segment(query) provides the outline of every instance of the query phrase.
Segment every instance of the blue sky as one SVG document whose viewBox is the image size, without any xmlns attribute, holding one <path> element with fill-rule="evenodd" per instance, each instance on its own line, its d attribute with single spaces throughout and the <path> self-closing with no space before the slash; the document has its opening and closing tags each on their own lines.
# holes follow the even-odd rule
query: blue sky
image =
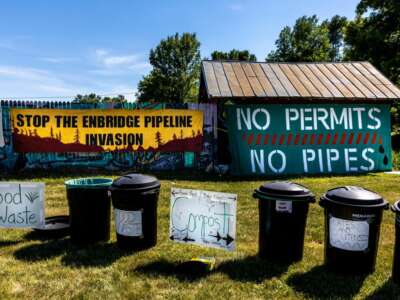
<svg viewBox="0 0 400 300">
<path fill-rule="evenodd" d="M 133 100 L 138 81 L 152 68 L 148 63 L 148 52 L 163 38 L 176 32 L 196 32 L 201 44 L 201 57 L 208 57 L 213 50 L 248 49 L 255 54 L 260 61 L 264 60 L 268 52 L 273 49 L 275 40 L 283 26 L 292 25 L 299 16 L 316 14 L 321 20 L 337 14 L 353 18 L 358 0 L 264 0 L 169 0 L 145 1 L 123 0 L 68 0 L 61 1 L 27 0 L 9 1 L 0 3 L 0 98 L 15 97 L 37 97 L 70 96 L 92 92 L 100 94 L 125 94 Z"/>
</svg>

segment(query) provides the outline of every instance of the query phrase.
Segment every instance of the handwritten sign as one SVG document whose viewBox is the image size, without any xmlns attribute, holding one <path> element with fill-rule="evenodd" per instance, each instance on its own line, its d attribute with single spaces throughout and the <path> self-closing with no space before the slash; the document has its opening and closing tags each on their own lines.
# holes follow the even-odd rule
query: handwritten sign
<svg viewBox="0 0 400 300">
<path fill-rule="evenodd" d="M 235 250 L 236 228 L 236 205 L 237 195 L 233 194 L 186 189 L 172 189 L 171 194 L 170 227 L 170 239 L 177 242 L 194 244 L 223 249 L 231 251 Z"/>
<path fill-rule="evenodd" d="M 275 104 L 261 105 L 226 105 L 227 120 L 230 150 L 232 155 L 232 173 L 239 175 L 281 175 L 288 174 L 355 173 L 392 170 L 392 162 L 390 114 L 390 106 L 386 104 L 293 104 L 287 105 Z"/>
<path fill-rule="evenodd" d="M 0 227 L 20 228 L 25 227 L 43 228 L 45 224 L 44 201 L 44 183 L 26 183 L 4 182 L 0 182 Z"/>
<path fill-rule="evenodd" d="M 330 242 L 331 246 L 341 249 L 351 251 L 363 251 L 368 248 L 369 230 L 369 225 L 367 221 L 358 221 L 339 219 L 341 218 L 330 217 L 329 221 L 330 231 Z"/>
</svg>

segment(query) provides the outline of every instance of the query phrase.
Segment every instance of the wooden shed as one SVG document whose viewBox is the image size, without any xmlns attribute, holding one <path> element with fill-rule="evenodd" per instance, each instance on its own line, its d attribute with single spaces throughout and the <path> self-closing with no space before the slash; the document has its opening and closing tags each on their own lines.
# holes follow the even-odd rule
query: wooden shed
<svg viewBox="0 0 400 300">
<path fill-rule="evenodd" d="M 220 163 L 230 163 L 234 173 L 247 175 L 256 174 L 268 174 L 340 173 L 387 170 L 391 169 L 390 112 L 390 104 L 393 100 L 400 99 L 400 89 L 368 62 L 306 63 L 278 63 L 223 61 L 202 61 L 199 100 L 203 102 L 215 102 L 218 106 L 219 115 L 218 150 Z M 296 168 L 286 168 L 291 161 L 295 162 L 303 159 L 303 165 Z M 267 156 L 267 151 L 277 151 L 283 155 Z M 338 156 L 339 162 L 335 172 L 332 166 Z M 352 156 L 354 149 L 359 149 L 358 157 Z M 361 162 L 352 167 L 350 163 L 355 161 Z M 268 172 L 266 160 L 273 172 Z M 239 145 L 243 148 L 234 150 Z"/>
</svg>

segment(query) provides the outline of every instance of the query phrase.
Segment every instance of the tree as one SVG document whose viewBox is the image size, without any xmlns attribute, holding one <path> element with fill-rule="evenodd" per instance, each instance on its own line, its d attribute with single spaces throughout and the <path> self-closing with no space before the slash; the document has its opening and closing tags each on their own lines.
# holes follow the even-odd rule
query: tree
<svg viewBox="0 0 400 300">
<path fill-rule="evenodd" d="M 345 52 L 345 58 L 351 60 L 368 60 L 379 69 L 395 83 L 400 84 L 400 2 L 397 0 L 387 0 L 383 1 L 373 0 L 361 0 L 357 7 L 355 20 L 349 23 L 345 38 L 346 45 Z"/>
<path fill-rule="evenodd" d="M 163 144 L 162 139 L 162 138 L 161 134 L 158 130 L 155 135 L 155 139 L 158 147 L 159 147 Z"/>
<path fill-rule="evenodd" d="M 383 1 L 373 0 L 361 0 L 357 7 L 355 20 L 351 21 L 347 28 L 345 38 L 345 59 L 350 60 L 368 60 L 396 84 L 400 86 L 400 4 L 399 0 L 387 0 Z M 400 134 L 400 101 L 396 101 L 392 107 L 392 129 L 395 134 Z"/>
<path fill-rule="evenodd" d="M 94 94 L 96 93 L 90 93 L 92 94 L 82 95 L 78 94 L 73 101 L 75 103 L 91 104 L 104 103 L 126 103 L 127 101 L 123 95 L 119 95 L 115 97 L 102 97 L 99 95 Z"/>
<path fill-rule="evenodd" d="M 316 14 L 310 17 L 304 16 L 297 19 L 295 24 L 292 28 L 288 26 L 284 27 L 279 36 L 278 40 L 275 43 L 277 49 L 269 53 L 266 59 L 268 61 L 286 61 L 290 62 L 303 61 L 311 62 L 320 61 L 325 61 L 329 60 L 331 47 L 330 48 L 329 32 L 327 27 L 319 23 Z"/>
<path fill-rule="evenodd" d="M 200 71 L 200 42 L 196 39 L 196 34 L 184 33 L 180 36 L 177 32 L 176 34 L 160 41 L 156 47 L 150 51 L 149 60 L 153 68 L 150 73 L 139 82 L 137 96 L 139 101 L 147 101 L 151 100 L 159 102 L 181 103 L 195 100 L 197 97 L 198 83 Z"/>
<path fill-rule="evenodd" d="M 329 55 L 331 61 L 340 61 L 342 58 L 342 49 L 344 45 L 344 35 L 346 27 L 348 23 L 347 18 L 337 15 L 331 18 L 331 20 L 325 20 L 320 26 L 324 26 L 328 29 L 328 33 L 330 44 L 330 51 Z"/>
<path fill-rule="evenodd" d="M 78 128 L 76 128 L 74 138 L 74 142 L 75 144 L 79 144 L 80 142 L 80 137 Z"/>
<path fill-rule="evenodd" d="M 250 53 L 248 50 L 239 50 L 233 49 L 229 52 L 213 51 L 211 55 L 212 60 L 228 60 L 247 61 L 257 61 L 257 59 L 255 55 Z"/>
<path fill-rule="evenodd" d="M 99 96 L 93 93 L 85 95 L 82 95 L 78 94 L 73 101 L 75 103 L 86 103 L 84 104 L 100 103 L 101 101 L 101 96 Z"/>
</svg>

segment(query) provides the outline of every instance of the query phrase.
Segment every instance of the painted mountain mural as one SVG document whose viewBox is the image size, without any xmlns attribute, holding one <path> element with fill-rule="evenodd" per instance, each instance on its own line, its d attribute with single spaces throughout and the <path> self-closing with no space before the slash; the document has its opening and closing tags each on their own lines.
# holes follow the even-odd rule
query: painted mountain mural
<svg viewBox="0 0 400 300">
<path fill-rule="evenodd" d="M 56 153 L 71 152 L 104 152 L 108 151 L 100 145 L 88 145 L 80 142 L 78 133 L 73 143 L 65 143 L 62 141 L 61 132 L 57 134 L 51 133 L 51 136 L 47 137 L 41 137 L 35 131 L 27 133 L 20 131 L 14 127 L 13 138 L 14 149 L 18 152 L 24 153 L 35 152 L 52 152 Z M 191 152 L 201 152 L 203 145 L 203 136 L 199 131 L 197 135 L 193 132 L 192 137 L 184 137 L 181 133 L 179 137 L 174 134 L 172 140 L 164 142 L 159 132 L 155 134 L 156 147 L 151 147 L 145 148 L 140 145 L 139 146 L 130 144 L 129 145 L 118 147 L 117 145 L 111 152 L 123 152 L 127 151 L 131 152 L 136 151 L 140 152 L 144 151 L 159 152 L 182 152 L 186 151 Z"/>
</svg>

